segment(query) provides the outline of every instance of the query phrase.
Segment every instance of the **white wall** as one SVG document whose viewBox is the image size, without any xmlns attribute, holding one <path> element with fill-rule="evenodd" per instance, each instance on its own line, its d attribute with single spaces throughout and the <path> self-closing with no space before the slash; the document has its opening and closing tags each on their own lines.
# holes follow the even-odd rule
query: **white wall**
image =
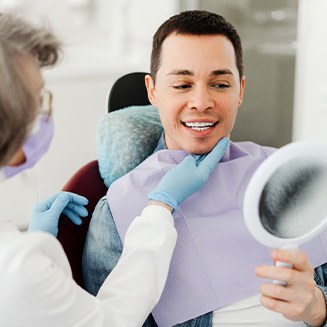
<svg viewBox="0 0 327 327">
<path fill-rule="evenodd" d="M 295 96 L 294 108 L 293 135 L 293 140 L 310 140 L 327 143 L 327 50 L 327 22 L 326 18 L 327 8 L 327 0 L 300 0 L 299 7 L 298 34 L 298 49 L 296 67 Z"/>
</svg>

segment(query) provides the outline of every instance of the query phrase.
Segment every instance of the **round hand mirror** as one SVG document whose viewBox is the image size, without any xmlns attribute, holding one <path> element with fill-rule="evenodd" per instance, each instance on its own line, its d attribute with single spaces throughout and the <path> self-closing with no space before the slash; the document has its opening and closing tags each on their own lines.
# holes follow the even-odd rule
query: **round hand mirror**
<svg viewBox="0 0 327 327">
<path fill-rule="evenodd" d="M 277 150 L 260 165 L 251 179 L 245 192 L 244 205 L 244 215 L 246 226 L 254 238 L 266 246 L 278 248 L 295 248 L 314 237 L 326 227 L 327 221 L 327 146 L 322 144 L 310 142 L 296 142 L 285 146 Z"/>
</svg>

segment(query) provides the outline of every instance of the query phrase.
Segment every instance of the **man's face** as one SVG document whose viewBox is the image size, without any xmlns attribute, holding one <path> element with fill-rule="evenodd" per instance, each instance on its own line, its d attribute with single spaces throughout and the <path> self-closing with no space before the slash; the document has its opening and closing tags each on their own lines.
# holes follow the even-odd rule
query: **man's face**
<svg viewBox="0 0 327 327">
<path fill-rule="evenodd" d="M 235 60 L 235 53 L 231 42 L 225 37 L 221 35 L 206 35 L 200 36 L 171 34 L 163 43 L 161 55 L 161 64 L 157 73 L 155 87 L 149 74 L 146 78 L 146 84 L 150 101 L 152 105 L 158 108 L 160 117 L 165 131 L 165 141 L 168 149 L 182 150 L 194 154 L 201 154 L 208 153 L 222 137 L 229 137 L 235 122 L 237 111 L 242 102 L 245 79 L 240 82 Z"/>
</svg>

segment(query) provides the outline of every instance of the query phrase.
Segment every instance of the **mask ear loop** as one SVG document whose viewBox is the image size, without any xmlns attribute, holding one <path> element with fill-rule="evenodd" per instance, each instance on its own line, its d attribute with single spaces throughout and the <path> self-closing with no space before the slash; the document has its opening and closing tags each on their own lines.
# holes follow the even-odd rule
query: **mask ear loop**
<svg viewBox="0 0 327 327">
<path fill-rule="evenodd" d="M 49 106 L 48 115 L 48 119 L 52 116 L 53 108 L 52 104 L 53 100 L 53 96 L 52 92 L 48 91 L 49 99 Z"/>
<path fill-rule="evenodd" d="M 52 103 L 53 101 L 53 95 L 51 91 L 44 89 L 43 91 L 42 89 L 41 100 L 41 105 L 42 109 L 41 114 L 44 115 L 46 123 L 49 120 L 52 115 L 53 109 Z"/>
<path fill-rule="evenodd" d="M 33 134 L 37 133 L 40 127 L 40 119 L 42 116 L 43 115 L 47 117 L 46 115 L 42 113 L 39 113 L 35 120 L 34 121 L 32 127 L 31 127 L 29 132 L 27 136 L 27 137 Z M 49 118 L 45 118 L 47 119 Z"/>
</svg>

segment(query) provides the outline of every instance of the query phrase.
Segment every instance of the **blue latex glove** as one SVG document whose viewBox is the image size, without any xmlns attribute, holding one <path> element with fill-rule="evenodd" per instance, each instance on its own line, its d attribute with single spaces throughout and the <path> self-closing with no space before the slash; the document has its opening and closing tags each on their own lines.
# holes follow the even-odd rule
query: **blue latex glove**
<svg viewBox="0 0 327 327">
<path fill-rule="evenodd" d="M 58 224 L 59 218 L 62 213 L 66 215 L 72 222 L 78 225 L 82 223 L 81 217 L 85 217 L 88 213 L 84 205 L 88 204 L 88 200 L 84 197 L 73 193 L 67 192 L 59 192 L 54 194 L 48 198 L 38 203 L 34 206 L 30 220 L 28 231 L 42 231 L 50 233 L 56 237 L 58 233 Z"/>
<path fill-rule="evenodd" d="M 148 194 L 148 199 L 159 201 L 166 204 L 175 209 L 176 209 L 178 205 L 192 194 L 199 190 L 207 181 L 210 175 L 215 169 L 226 150 L 229 143 L 229 139 L 223 137 L 212 150 L 211 152 L 206 155 L 195 156 L 191 155 L 187 156 L 180 164 L 168 171 L 154 190 Z"/>
</svg>

